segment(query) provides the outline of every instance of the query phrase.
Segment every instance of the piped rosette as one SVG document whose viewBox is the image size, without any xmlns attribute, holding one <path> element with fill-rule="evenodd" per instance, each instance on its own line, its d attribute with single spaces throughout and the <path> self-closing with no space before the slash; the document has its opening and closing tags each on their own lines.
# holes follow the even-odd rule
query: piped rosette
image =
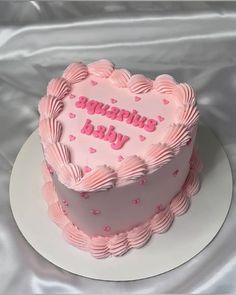
<svg viewBox="0 0 236 295">
<path fill-rule="evenodd" d="M 71 87 L 69 83 L 63 78 L 55 78 L 50 81 L 47 87 L 47 95 L 50 95 L 55 97 L 60 100 L 62 100 L 70 91 Z"/>
<path fill-rule="evenodd" d="M 142 93 L 146 93 L 148 92 L 152 89 L 153 85 L 153 81 L 147 78 L 143 75 L 139 74 L 136 74 L 131 77 L 127 85 L 129 89 L 132 93 L 140 94 Z"/>
<path fill-rule="evenodd" d="M 161 75 L 157 76 L 153 84 L 154 84 L 154 87 L 158 92 L 168 94 L 172 94 L 176 88 L 177 83 L 176 83 L 175 79 L 171 76 L 166 74 Z"/>
<path fill-rule="evenodd" d="M 89 73 L 102 78 L 107 78 L 110 76 L 114 69 L 114 66 L 109 60 L 104 59 L 88 64 L 88 71 Z"/>
<path fill-rule="evenodd" d="M 78 63 L 73 63 L 68 66 L 65 70 L 63 74 L 63 78 L 64 78 L 70 83 L 74 84 L 79 82 L 85 79 L 88 75 L 88 69 L 86 65 L 80 62 Z"/>
</svg>

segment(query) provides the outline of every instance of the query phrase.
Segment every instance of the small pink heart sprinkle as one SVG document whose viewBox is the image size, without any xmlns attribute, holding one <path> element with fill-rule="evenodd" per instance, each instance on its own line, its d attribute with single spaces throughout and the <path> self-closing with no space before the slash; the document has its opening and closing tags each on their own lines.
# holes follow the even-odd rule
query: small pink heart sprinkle
<svg viewBox="0 0 236 295">
<path fill-rule="evenodd" d="M 68 202 L 65 200 L 62 201 L 65 206 L 69 206 Z"/>
<path fill-rule="evenodd" d="M 141 97 L 137 96 L 136 97 L 135 95 L 134 100 L 137 102 L 141 100 Z"/>
<path fill-rule="evenodd" d="M 147 138 L 145 136 L 141 135 L 139 135 L 140 142 L 141 140 L 142 142 Z"/>
<path fill-rule="evenodd" d="M 117 103 L 117 100 L 113 98 L 111 98 L 111 103 L 113 104 Z"/>
<path fill-rule="evenodd" d="M 73 135 L 69 135 L 69 140 L 71 141 L 73 141 L 77 138 Z"/>
<path fill-rule="evenodd" d="M 118 158 L 118 162 L 120 162 L 124 160 L 123 156 L 119 155 Z"/>
<path fill-rule="evenodd" d="M 105 232 L 109 232 L 111 229 L 112 228 L 108 225 L 106 225 L 105 227 L 104 225 L 104 230 Z"/>
<path fill-rule="evenodd" d="M 187 145 L 190 145 L 192 141 L 192 138 L 191 138 L 187 141 Z"/>
<path fill-rule="evenodd" d="M 49 172 L 50 174 L 54 174 L 52 173 L 54 172 L 52 167 L 48 164 L 46 164 Z"/>
<path fill-rule="evenodd" d="M 74 94 L 70 94 L 69 98 L 72 99 L 76 97 Z"/>
<path fill-rule="evenodd" d="M 76 114 L 72 113 L 69 113 L 69 118 L 72 119 L 76 117 Z"/>
<path fill-rule="evenodd" d="M 156 213 L 159 213 L 164 210 L 164 206 L 162 205 L 158 205 L 156 208 Z"/>
<path fill-rule="evenodd" d="M 89 147 L 89 152 L 92 153 L 96 153 L 97 150 L 95 148 L 91 147 Z"/>
<path fill-rule="evenodd" d="M 89 166 L 85 166 L 83 170 L 86 174 L 87 173 L 91 171 L 92 170 Z"/>
<path fill-rule="evenodd" d="M 132 202 L 132 204 L 136 205 L 140 203 L 140 199 L 138 197 L 137 199 L 133 199 Z"/>
<path fill-rule="evenodd" d="M 165 120 L 165 118 L 159 115 L 158 116 L 158 120 L 161 122 Z"/>
<path fill-rule="evenodd" d="M 141 179 L 137 182 L 141 185 L 144 185 L 147 181 L 147 180 L 143 178 L 144 179 Z"/>
<path fill-rule="evenodd" d="M 165 99 L 162 100 L 165 105 L 169 104 L 169 100 Z"/>
<path fill-rule="evenodd" d="M 177 170 L 175 170 L 172 174 L 175 178 L 179 172 L 178 168 Z"/>
<path fill-rule="evenodd" d="M 89 198 L 89 194 L 86 192 L 80 192 L 80 196 L 85 199 L 88 199 Z"/>
<path fill-rule="evenodd" d="M 98 84 L 99 83 L 93 80 L 91 80 L 92 87 L 93 86 L 94 86 Z"/>
<path fill-rule="evenodd" d="M 91 212 L 93 215 L 98 215 L 102 212 L 100 210 L 96 209 L 92 209 Z"/>
</svg>

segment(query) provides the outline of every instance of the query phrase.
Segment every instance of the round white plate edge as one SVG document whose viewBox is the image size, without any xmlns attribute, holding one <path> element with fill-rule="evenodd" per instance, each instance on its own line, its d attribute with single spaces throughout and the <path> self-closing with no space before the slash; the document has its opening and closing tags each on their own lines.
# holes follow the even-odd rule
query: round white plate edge
<svg viewBox="0 0 236 295">
<path fill-rule="evenodd" d="M 22 147 L 15 161 L 10 182 L 10 201 L 13 215 L 20 230 L 26 239 L 36 251 L 48 260 L 63 269 L 76 274 L 94 279 L 116 281 L 127 281 L 148 278 L 166 272 L 183 264 L 203 250 L 212 240 L 221 228 L 227 215 L 230 206 L 232 194 L 232 177 L 230 165 L 222 147 L 220 145 L 213 134 L 207 130 L 208 137 L 210 136 L 210 140 L 208 139 L 208 145 L 218 145 L 219 151 L 217 162 L 220 166 L 221 170 L 220 174 L 224 176 L 223 180 L 215 182 L 221 184 L 219 188 L 215 188 L 215 192 L 218 196 L 224 194 L 226 198 L 219 198 L 220 202 L 216 202 L 217 219 L 208 227 L 201 231 L 201 240 L 199 240 L 199 235 L 192 235 L 191 240 L 194 247 L 182 249 L 182 247 L 187 242 L 182 240 L 182 245 L 173 237 L 178 233 L 177 227 L 181 230 L 183 222 L 185 225 L 185 236 L 190 240 L 189 234 L 197 230 L 193 217 L 195 212 L 199 211 L 199 205 L 202 213 L 206 207 L 202 203 L 206 205 L 210 198 L 193 197 L 193 204 L 187 214 L 176 219 L 174 224 L 170 230 L 163 235 L 154 235 L 146 246 L 140 249 L 131 250 L 128 254 L 118 258 L 110 258 L 102 260 L 95 259 L 88 254 L 73 247 L 68 245 L 64 240 L 61 232 L 49 219 L 46 212 L 46 205 L 41 197 L 37 198 L 39 192 L 34 196 L 36 201 L 38 201 L 39 208 L 43 218 L 40 223 L 41 226 L 43 220 L 46 226 L 46 231 L 54 236 L 54 244 L 48 239 L 43 238 L 48 235 L 44 231 L 40 236 L 33 234 L 27 222 L 27 218 L 22 218 L 22 211 L 26 210 L 19 200 L 16 196 L 20 192 L 16 189 L 19 185 L 19 178 L 29 176 L 27 172 L 22 168 L 21 164 L 25 162 L 27 155 L 23 152 L 30 146 L 34 146 L 40 150 L 37 129 L 31 135 Z M 206 195 L 210 193 L 209 177 L 213 176 L 211 173 L 207 178 L 203 178 L 202 188 L 198 195 Z M 160 255 L 161 252 L 154 251 L 159 246 L 158 251 L 163 244 L 168 244 L 175 239 L 175 248 L 168 252 L 165 248 L 165 255 Z M 33 212 L 29 212 L 32 216 L 25 215 L 32 221 Z M 137 259 L 142 267 L 135 267 Z M 213 171 L 218 173 L 219 179 L 219 167 Z M 158 264 L 153 263 L 154 258 L 158 260 Z M 190 231 L 190 225 L 193 226 Z M 33 161 L 27 162 L 32 164 Z M 40 171 L 38 171 L 39 176 L 40 178 Z"/>
</svg>

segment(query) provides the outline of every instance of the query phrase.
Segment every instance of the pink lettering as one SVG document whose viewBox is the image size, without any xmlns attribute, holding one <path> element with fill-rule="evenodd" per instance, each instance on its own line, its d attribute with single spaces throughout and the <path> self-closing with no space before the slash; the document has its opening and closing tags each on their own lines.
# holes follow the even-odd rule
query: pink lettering
<svg viewBox="0 0 236 295">
<path fill-rule="evenodd" d="M 102 139 L 104 138 L 106 129 L 107 129 L 106 127 L 102 125 L 98 125 L 97 128 L 93 133 L 94 137 Z"/>
<path fill-rule="evenodd" d="M 128 118 L 130 114 L 130 112 L 126 110 L 122 109 L 121 109 L 119 113 L 117 115 L 116 120 L 123 121 L 124 118 Z"/>
<path fill-rule="evenodd" d="M 137 113 L 136 109 L 135 111 L 134 109 L 128 118 L 126 122 L 129 124 L 132 124 L 134 118 Z"/>
<path fill-rule="evenodd" d="M 125 135 L 123 135 L 119 133 L 118 132 L 116 142 L 113 142 L 111 145 L 112 148 L 116 150 L 121 149 L 124 145 L 129 139 L 129 137 Z"/>
<path fill-rule="evenodd" d="M 91 125 L 91 120 L 87 119 L 85 123 L 85 124 L 81 130 L 81 133 L 89 135 L 91 135 L 94 129 L 94 127 L 92 123 Z"/>
<path fill-rule="evenodd" d="M 118 112 L 119 114 L 120 109 L 116 107 L 112 107 L 111 110 L 106 113 L 106 116 L 111 119 L 113 120 L 116 119 Z"/>
<path fill-rule="evenodd" d="M 88 101 L 86 106 L 88 114 L 93 114 L 95 113 L 95 109 L 98 104 L 99 103 L 95 100 L 92 100 Z"/>
<path fill-rule="evenodd" d="M 158 122 L 156 120 L 152 119 L 148 119 L 145 125 L 144 124 L 144 129 L 149 132 L 152 132 L 156 130 L 156 126 Z"/>
<path fill-rule="evenodd" d="M 86 106 L 86 104 L 88 100 L 88 98 L 84 96 L 80 96 L 79 99 L 75 104 L 75 106 L 78 108 L 82 108 L 83 110 Z"/>
<path fill-rule="evenodd" d="M 104 138 L 105 141 L 108 141 L 112 143 L 116 140 L 117 135 L 118 134 L 114 131 L 115 127 L 111 125 L 109 128 L 107 133 Z"/>
</svg>

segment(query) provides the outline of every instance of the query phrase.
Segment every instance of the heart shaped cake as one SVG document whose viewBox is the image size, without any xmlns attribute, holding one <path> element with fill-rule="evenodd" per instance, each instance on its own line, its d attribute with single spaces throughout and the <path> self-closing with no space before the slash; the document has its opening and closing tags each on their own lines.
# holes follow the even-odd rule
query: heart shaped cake
<svg viewBox="0 0 236 295">
<path fill-rule="evenodd" d="M 152 234 L 166 232 L 176 216 L 186 212 L 190 203 L 189 198 L 199 190 L 198 174 L 201 167 L 194 146 L 199 114 L 193 89 L 188 84 L 178 84 L 170 75 L 159 75 L 154 81 L 140 74 L 133 75 L 125 69 L 116 69 L 109 60 L 100 60 L 90 64 L 74 63 L 67 67 L 61 77 L 51 80 L 47 87 L 47 94 L 40 100 L 39 107 L 40 116 L 39 131 L 45 159 L 43 166 L 44 183 L 43 194 L 47 202 L 50 216 L 62 229 L 67 241 L 78 248 L 88 251 L 97 258 L 122 255 L 132 248 L 141 247 L 148 241 Z"/>
</svg>

